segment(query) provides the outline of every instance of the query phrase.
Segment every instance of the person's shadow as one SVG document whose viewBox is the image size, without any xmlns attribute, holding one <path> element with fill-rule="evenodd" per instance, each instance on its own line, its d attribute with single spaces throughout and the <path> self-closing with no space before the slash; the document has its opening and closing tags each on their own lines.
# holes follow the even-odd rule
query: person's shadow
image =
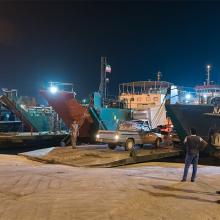
<svg viewBox="0 0 220 220">
<path fill-rule="evenodd" d="M 215 193 L 198 191 L 195 190 L 181 189 L 173 187 L 166 186 L 160 185 L 152 185 L 153 188 L 161 190 L 166 192 L 154 192 L 141 188 L 138 190 L 144 191 L 148 193 L 153 196 L 160 197 L 172 197 L 180 199 L 191 200 L 203 202 L 214 203 L 215 203 L 219 201 L 214 201 L 206 199 L 203 199 L 195 196 L 183 195 L 178 195 L 170 193 L 171 192 L 181 192 L 188 193 L 193 194 L 191 193 L 200 194 L 216 196 L 220 196 Z"/>
</svg>

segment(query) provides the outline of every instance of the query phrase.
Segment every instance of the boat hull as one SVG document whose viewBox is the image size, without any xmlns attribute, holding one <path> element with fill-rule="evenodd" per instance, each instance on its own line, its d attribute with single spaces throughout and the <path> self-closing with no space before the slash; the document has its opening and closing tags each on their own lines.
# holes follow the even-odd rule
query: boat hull
<svg viewBox="0 0 220 220">
<path fill-rule="evenodd" d="M 23 147 L 31 147 L 29 148 L 36 147 L 45 147 L 60 146 L 61 141 L 65 138 L 67 134 L 60 134 L 50 133 L 46 134 L 34 133 L 24 132 L 22 133 L 0 133 L 0 149 L 5 149 Z"/>
<path fill-rule="evenodd" d="M 194 128 L 197 130 L 197 134 L 204 138 L 204 139 L 208 141 L 209 137 L 210 129 L 220 129 L 220 117 L 214 117 L 213 113 L 214 111 L 214 106 L 208 105 L 194 105 L 174 104 L 168 104 L 170 105 L 166 105 L 167 114 L 171 119 L 174 126 L 177 132 L 181 139 L 182 141 L 185 137 L 185 136 L 189 134 L 189 132 L 190 128 Z"/>
<path fill-rule="evenodd" d="M 53 108 L 63 120 L 67 127 L 71 128 L 71 124 L 75 121 L 79 124 L 80 127 L 79 132 L 79 137 L 82 138 L 88 138 L 90 133 L 92 133 L 93 125 L 93 121 L 89 113 L 87 108 L 82 106 L 75 98 L 73 93 L 62 91 L 56 94 L 51 94 L 49 91 L 45 90 L 41 90 L 40 93 L 48 102 L 49 105 L 53 107 Z"/>
<path fill-rule="evenodd" d="M 16 132 L 20 130 L 18 129 L 20 129 L 22 125 L 21 121 L 0 121 L 0 132 Z"/>
</svg>

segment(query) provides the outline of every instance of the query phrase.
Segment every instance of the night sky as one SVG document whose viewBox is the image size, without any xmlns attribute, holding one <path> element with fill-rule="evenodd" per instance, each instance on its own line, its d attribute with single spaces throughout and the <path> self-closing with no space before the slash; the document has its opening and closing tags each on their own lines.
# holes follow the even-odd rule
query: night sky
<svg viewBox="0 0 220 220">
<path fill-rule="evenodd" d="M 84 98 L 90 93 L 98 89 L 100 78 L 100 56 L 107 56 L 109 63 L 112 67 L 112 72 L 110 76 L 110 94 L 118 94 L 118 84 L 124 82 L 155 79 L 158 69 L 163 73 L 163 80 L 186 86 L 191 86 L 202 83 L 205 79 L 205 68 L 207 64 L 212 64 L 212 80 L 220 82 L 220 3 L 214 3 L 196 2 L 192 3 L 174 2 L 141 2 L 137 3 L 133 2 L 69 2 L 29 2 L 22 1 L 11 3 L 0 3 L 0 87 L 9 88 L 17 88 L 22 95 L 36 95 L 40 87 L 49 81 L 73 82 L 79 98 Z"/>
</svg>

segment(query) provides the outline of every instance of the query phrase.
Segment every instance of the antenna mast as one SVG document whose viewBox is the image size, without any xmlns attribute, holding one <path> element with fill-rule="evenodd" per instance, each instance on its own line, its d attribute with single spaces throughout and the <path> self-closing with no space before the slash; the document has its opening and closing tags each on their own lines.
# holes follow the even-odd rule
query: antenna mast
<svg viewBox="0 0 220 220">
<path fill-rule="evenodd" d="M 107 61 L 107 57 L 101 57 L 101 80 L 99 88 L 99 90 L 102 100 L 102 102 L 103 106 L 107 98 L 107 84 L 109 81 L 110 80 L 106 77 L 107 75 L 107 73 L 111 73 L 111 67 L 112 66 L 108 65 Z"/>
<path fill-rule="evenodd" d="M 159 82 L 161 79 L 162 75 L 160 71 L 158 71 L 157 74 L 157 81 Z"/>
</svg>

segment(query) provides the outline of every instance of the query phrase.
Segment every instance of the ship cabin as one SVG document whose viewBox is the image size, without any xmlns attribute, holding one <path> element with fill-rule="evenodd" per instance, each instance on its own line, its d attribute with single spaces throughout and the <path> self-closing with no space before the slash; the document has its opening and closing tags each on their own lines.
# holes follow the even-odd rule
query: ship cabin
<svg viewBox="0 0 220 220">
<path fill-rule="evenodd" d="M 210 84 L 209 85 L 205 85 L 197 86 L 195 87 L 196 93 L 197 96 L 200 104 L 207 104 L 211 103 L 211 100 L 215 97 L 220 97 L 220 85 Z"/>
<path fill-rule="evenodd" d="M 124 102 L 125 107 L 131 109 L 139 110 L 146 109 L 150 107 L 160 106 L 163 102 L 165 96 L 167 92 L 167 90 L 171 85 L 171 83 L 163 81 L 139 81 L 137 82 L 123 83 L 119 85 L 119 100 Z"/>
<path fill-rule="evenodd" d="M 171 123 L 166 119 L 165 102 L 165 97 L 167 93 L 167 90 L 171 87 L 171 83 L 163 81 L 141 81 L 137 82 L 124 83 L 119 85 L 119 100 L 124 103 L 124 106 L 132 111 L 132 115 L 133 119 L 138 120 L 142 120 L 147 121 L 151 128 L 155 128 L 161 125 L 167 125 Z"/>
</svg>

